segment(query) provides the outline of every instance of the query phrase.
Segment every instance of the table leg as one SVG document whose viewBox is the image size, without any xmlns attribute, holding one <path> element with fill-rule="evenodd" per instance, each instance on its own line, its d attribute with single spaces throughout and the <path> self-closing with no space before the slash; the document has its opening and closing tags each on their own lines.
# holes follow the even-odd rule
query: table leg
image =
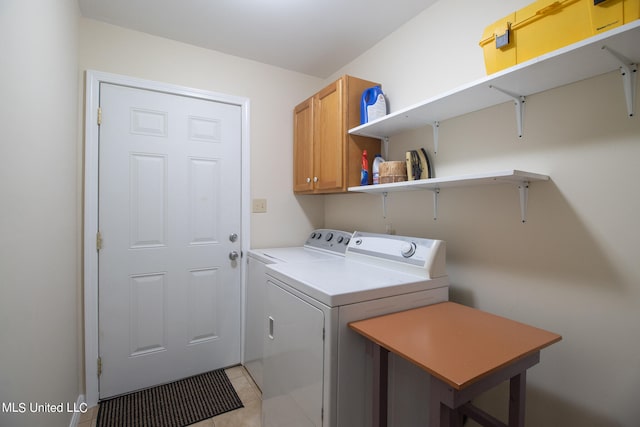
<svg viewBox="0 0 640 427">
<path fill-rule="evenodd" d="M 458 411 L 449 407 L 446 404 L 442 403 L 440 405 L 440 427 L 463 427 L 463 415 Z"/>
<path fill-rule="evenodd" d="M 463 414 L 459 411 L 450 407 L 444 401 L 450 400 L 446 397 L 457 394 L 448 385 L 433 376 L 430 380 L 429 415 L 429 427 L 463 427 Z"/>
<path fill-rule="evenodd" d="M 459 410 L 455 410 L 450 408 L 446 408 L 449 410 L 449 423 L 448 427 L 463 427 L 463 423 L 464 419 L 463 415 Z"/>
<path fill-rule="evenodd" d="M 446 408 L 444 404 L 440 402 L 440 401 L 437 397 L 431 396 L 429 404 L 429 426 L 436 427 L 441 427 L 442 413 Z"/>
<path fill-rule="evenodd" d="M 373 346 L 373 427 L 387 427 L 388 393 L 388 361 L 389 351 L 386 349 L 374 343 Z"/>
<path fill-rule="evenodd" d="M 510 379 L 509 413 L 509 427 L 524 427 L 525 417 L 526 386 L 526 370 Z"/>
<path fill-rule="evenodd" d="M 435 377 L 430 377 L 429 418 L 429 427 L 449 427 L 450 415 L 449 407 L 443 403 L 443 396 L 448 393 L 448 386 Z"/>
</svg>

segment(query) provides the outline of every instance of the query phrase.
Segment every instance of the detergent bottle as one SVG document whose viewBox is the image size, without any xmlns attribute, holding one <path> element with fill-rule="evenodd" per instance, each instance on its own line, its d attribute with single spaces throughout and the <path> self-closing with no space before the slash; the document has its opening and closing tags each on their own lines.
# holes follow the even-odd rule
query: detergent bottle
<svg viewBox="0 0 640 427">
<path fill-rule="evenodd" d="M 361 174 L 360 185 L 365 186 L 363 185 L 368 185 L 368 167 L 367 150 L 363 150 L 362 155 L 362 163 Z"/>
<path fill-rule="evenodd" d="M 365 90 L 362 95 L 361 106 L 361 124 L 364 124 L 384 116 L 387 114 L 387 109 L 386 100 L 380 86 L 375 86 Z"/>
<path fill-rule="evenodd" d="M 374 158 L 373 164 L 372 166 L 373 180 L 373 184 L 379 184 L 379 165 L 384 162 L 384 160 L 381 155 L 382 154 L 376 154 Z"/>
</svg>

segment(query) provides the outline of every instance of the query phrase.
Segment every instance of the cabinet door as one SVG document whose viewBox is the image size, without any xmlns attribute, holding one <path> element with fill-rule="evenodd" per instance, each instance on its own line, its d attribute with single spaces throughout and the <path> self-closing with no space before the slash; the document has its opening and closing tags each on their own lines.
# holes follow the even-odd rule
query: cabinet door
<svg viewBox="0 0 640 427">
<path fill-rule="evenodd" d="M 324 342 L 323 338 L 324 320 L 324 312 L 297 297 L 268 280 L 266 287 L 266 327 L 264 343 L 264 380 L 262 408 L 262 425 L 266 427 L 322 427 L 324 357 Z"/>
<path fill-rule="evenodd" d="M 293 190 L 298 193 L 305 192 L 311 192 L 313 189 L 313 121 L 313 98 L 309 98 L 297 106 L 294 110 L 294 134 L 293 157 Z"/>
<path fill-rule="evenodd" d="M 344 127 L 343 80 L 340 79 L 325 88 L 315 97 L 314 114 L 314 173 L 317 180 L 314 187 L 316 191 L 321 192 L 339 191 L 343 190 L 344 146 L 345 131 Z"/>
</svg>

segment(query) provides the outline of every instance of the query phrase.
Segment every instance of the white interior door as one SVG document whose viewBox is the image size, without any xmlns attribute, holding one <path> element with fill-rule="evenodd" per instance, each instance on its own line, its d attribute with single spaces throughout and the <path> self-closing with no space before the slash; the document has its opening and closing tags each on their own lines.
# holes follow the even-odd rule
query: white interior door
<svg viewBox="0 0 640 427">
<path fill-rule="evenodd" d="M 241 207 L 241 106 L 105 83 L 100 83 L 101 123 L 99 133 L 99 226 L 102 242 L 98 260 L 99 279 L 99 352 L 102 364 L 99 396 L 104 398 L 163 383 L 240 362 L 241 294 L 240 258 L 232 260 L 229 254 L 240 253 Z"/>
</svg>

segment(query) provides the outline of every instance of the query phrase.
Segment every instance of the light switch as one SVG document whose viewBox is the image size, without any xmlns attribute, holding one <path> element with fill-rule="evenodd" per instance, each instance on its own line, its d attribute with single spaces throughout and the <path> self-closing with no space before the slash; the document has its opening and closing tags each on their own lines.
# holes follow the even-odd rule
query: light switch
<svg viewBox="0 0 640 427">
<path fill-rule="evenodd" d="M 267 211 L 267 200 L 265 199 L 253 199 L 252 204 L 252 212 L 255 213 L 266 213 Z"/>
</svg>

